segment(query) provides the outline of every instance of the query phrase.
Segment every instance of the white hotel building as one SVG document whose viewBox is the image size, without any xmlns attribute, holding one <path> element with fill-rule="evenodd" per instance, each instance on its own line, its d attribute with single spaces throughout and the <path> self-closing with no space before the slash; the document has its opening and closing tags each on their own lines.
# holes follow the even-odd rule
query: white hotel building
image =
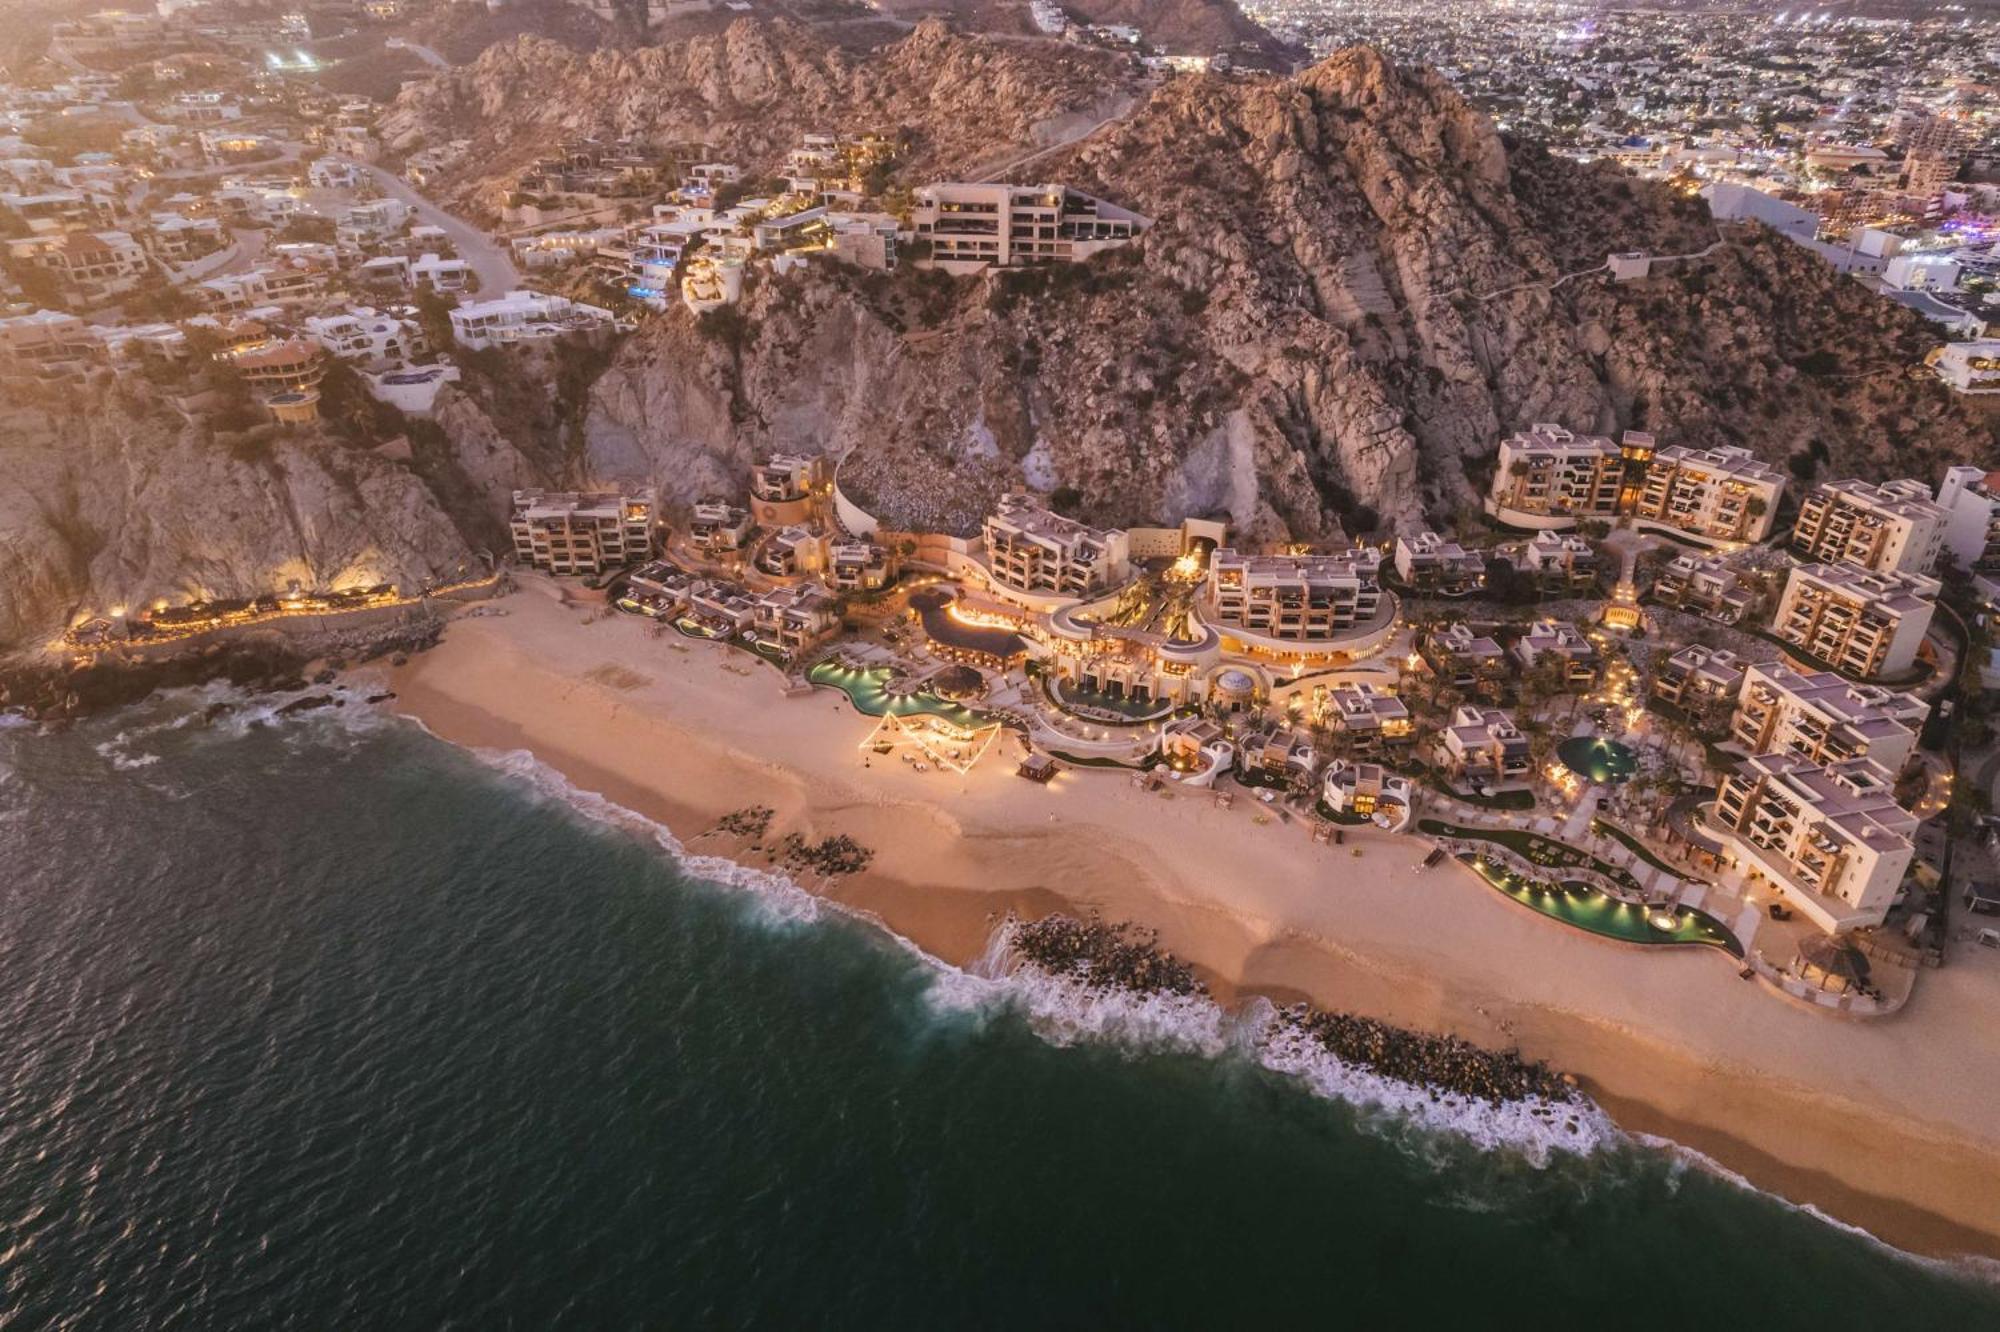
<svg viewBox="0 0 2000 1332">
<path fill-rule="evenodd" d="M 1122 582 L 1129 570 L 1129 541 L 1124 530 L 1098 529 L 1051 512 L 1024 493 L 1004 495 L 996 511 L 985 520 L 983 535 L 988 571 L 996 592 L 1073 600 Z"/>
<path fill-rule="evenodd" d="M 1374 621 L 1381 607 L 1382 594 L 1379 582 L 1380 553 L 1363 547 L 1332 555 L 1248 555 L 1224 547 L 1215 551 L 1210 561 L 1208 595 L 1219 628 L 1286 644 L 1332 639 Z"/>
<path fill-rule="evenodd" d="M 593 575 L 644 559 L 651 551 L 653 524 L 653 500 L 649 493 L 592 493 L 516 490 L 514 494 L 510 525 L 516 558 L 524 564 L 558 575 Z"/>
<path fill-rule="evenodd" d="M 1659 451 L 1646 465 L 1639 492 L 1630 507 L 1634 518 L 1661 524 L 1704 540 L 1723 542 L 1756 542 L 1769 535 L 1785 484 L 1784 477 L 1742 448 L 1727 446 L 1703 450 L 1675 446 Z"/>
<path fill-rule="evenodd" d="M 1916 747 L 1917 731 L 1929 716 L 1930 706 L 1913 694 L 1850 682 L 1830 672 L 1801 672 L 1779 662 L 1750 665 L 1745 671 L 1731 725 L 1731 736 L 1751 753 L 1787 752 L 1824 764 L 1859 757 L 1869 758 L 1893 774 L 1901 771 Z"/>
<path fill-rule="evenodd" d="M 1820 660 L 1858 677 L 1898 674 L 1911 666 L 1928 627 L 1940 585 L 1934 577 L 1872 571 L 1853 564 L 1813 564 L 1792 569 L 1772 623 L 1775 636 Z"/>
<path fill-rule="evenodd" d="M 1623 450 L 1607 436 L 1578 436 L 1559 425 L 1541 423 L 1500 442 L 1492 492 L 1487 502 L 1488 512 L 1507 522 L 1530 527 L 1561 527 L 1583 518 L 1613 518 L 1618 512 L 1624 469 Z"/>
<path fill-rule="evenodd" d="M 1950 517 L 1920 482 L 1904 479 L 1877 485 L 1857 480 L 1830 481 L 1815 488 L 1804 500 L 1789 544 L 1799 558 L 1828 563 L 1845 561 L 1876 571 L 1928 574 L 1944 544 Z"/>
<path fill-rule="evenodd" d="M 1893 801 L 1891 773 L 1868 758 L 1854 758 L 1822 766 L 1800 754 L 1777 753 L 1754 756 L 1721 782 L 1711 822 L 1742 869 L 1765 874 L 1801 912 L 1829 934 L 1881 924 L 1912 859 L 1917 818 Z"/>
</svg>

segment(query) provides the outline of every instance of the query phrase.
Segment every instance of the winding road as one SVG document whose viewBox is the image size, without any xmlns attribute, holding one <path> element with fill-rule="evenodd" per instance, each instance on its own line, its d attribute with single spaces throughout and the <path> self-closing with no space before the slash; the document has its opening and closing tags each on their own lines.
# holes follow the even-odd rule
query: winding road
<svg viewBox="0 0 2000 1332">
<path fill-rule="evenodd" d="M 491 300 L 521 286 L 521 276 L 507 248 L 495 243 L 485 232 L 467 221 L 445 211 L 420 193 L 406 181 L 386 169 L 351 158 L 343 158 L 370 177 L 383 193 L 406 202 L 420 222 L 440 228 L 448 235 L 458 253 L 478 276 L 482 293 Z"/>
</svg>

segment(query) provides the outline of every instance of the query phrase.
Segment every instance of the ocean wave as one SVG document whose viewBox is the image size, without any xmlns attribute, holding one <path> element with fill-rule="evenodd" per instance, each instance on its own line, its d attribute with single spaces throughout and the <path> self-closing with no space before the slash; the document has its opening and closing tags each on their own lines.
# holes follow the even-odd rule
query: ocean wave
<svg viewBox="0 0 2000 1332">
<path fill-rule="evenodd" d="M 1942 1258 L 1912 1253 L 1889 1243 L 1867 1229 L 1835 1217 L 1811 1203 L 1797 1202 L 1765 1189 L 1696 1148 L 1653 1134 L 1633 1133 L 1627 1136 L 1631 1142 L 1669 1157 L 1679 1169 L 1696 1171 L 1724 1182 L 1744 1192 L 1764 1198 L 1782 1209 L 1799 1213 L 1863 1241 L 1872 1248 L 1918 1266 L 1934 1274 L 2000 1287 L 2000 1260 L 1971 1254 Z"/>
</svg>

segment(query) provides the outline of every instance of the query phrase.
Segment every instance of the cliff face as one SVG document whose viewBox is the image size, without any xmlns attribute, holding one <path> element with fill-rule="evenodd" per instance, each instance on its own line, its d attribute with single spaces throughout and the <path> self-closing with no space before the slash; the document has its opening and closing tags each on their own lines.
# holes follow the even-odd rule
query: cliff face
<svg viewBox="0 0 2000 1332">
<path fill-rule="evenodd" d="M 1719 238 L 1701 205 L 1654 186 L 1508 145 L 1435 75 L 1396 70 L 1371 51 L 1353 50 L 1286 81 L 1175 80 L 1119 124 L 1032 167 L 1031 175 L 1069 181 L 1157 219 L 1138 245 L 1077 267 L 951 281 L 938 274 L 860 275 L 831 266 L 754 285 L 737 322 L 709 337 L 679 310 L 646 326 L 597 385 L 585 431 L 591 467 L 647 477 L 677 497 L 734 485 L 742 460 L 771 447 L 820 447 L 844 456 L 842 483 L 892 522 L 969 529 L 997 491 L 1022 484 L 1065 493 L 1079 513 L 1129 523 L 1221 510 L 1254 535 L 1309 537 L 1468 506 L 1486 483 L 1497 438 L 1539 420 L 1583 430 L 1654 429 L 1667 443 L 1739 443 L 1778 463 L 1803 454 L 1829 470 L 1920 475 L 1991 449 L 1991 429 L 1909 368 L 1934 339 L 1916 317 L 1840 279 L 1808 253 L 1760 231 Z M 1614 250 L 1702 256 L 1628 284 L 1586 274 Z"/>
<path fill-rule="evenodd" d="M 158 597 L 259 595 L 283 589 L 290 578 L 311 589 L 352 581 L 393 581 L 407 587 L 452 570 L 471 557 L 469 549 L 422 481 L 400 464 L 309 434 L 277 436 L 264 448 L 233 453 L 158 406 L 133 411 L 114 394 L 87 413 L 20 407 L 0 417 L 0 568 L 0 648 L 33 647 L 45 641 L 79 612 L 103 613 Z"/>
<path fill-rule="evenodd" d="M 525 37 L 488 48 L 475 62 L 406 89 L 379 126 L 386 146 L 396 153 L 472 134 L 468 165 L 450 187 L 456 197 L 491 205 L 528 163 L 570 138 L 633 136 L 659 143 L 706 142 L 724 157 L 757 171 L 773 169 L 806 131 L 913 130 L 912 172 L 945 175 L 1051 141 L 1072 123 L 1091 124 L 1131 86 L 1125 62 L 1092 50 L 954 35 L 936 20 L 920 24 L 903 39 L 867 56 L 854 55 L 791 22 L 745 19 L 721 32 L 660 46 L 581 53 L 545 38 Z"/>
</svg>

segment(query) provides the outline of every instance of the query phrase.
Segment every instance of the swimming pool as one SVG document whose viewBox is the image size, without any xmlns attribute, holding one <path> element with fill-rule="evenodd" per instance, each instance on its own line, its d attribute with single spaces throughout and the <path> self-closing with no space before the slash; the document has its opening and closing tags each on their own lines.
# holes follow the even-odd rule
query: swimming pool
<svg viewBox="0 0 2000 1332">
<path fill-rule="evenodd" d="M 891 693 L 886 686 L 893 673 L 887 666 L 859 667 L 833 660 L 816 663 L 806 674 L 813 685 L 836 689 L 846 693 L 857 710 L 868 716 L 931 714 L 968 729 L 988 724 L 991 717 L 923 689 L 912 694 Z"/>
<path fill-rule="evenodd" d="M 1650 908 L 1617 900 L 1594 888 L 1577 882 L 1553 885 L 1529 881 L 1504 868 L 1476 857 L 1470 864 L 1492 886 L 1522 904 L 1573 927 L 1626 942 L 1653 945 L 1693 945 L 1718 947 L 1741 959 L 1743 948 L 1732 932 L 1709 914 L 1689 906 L 1671 908 L 1671 927 L 1662 927 L 1670 914 L 1665 908 Z"/>
</svg>

